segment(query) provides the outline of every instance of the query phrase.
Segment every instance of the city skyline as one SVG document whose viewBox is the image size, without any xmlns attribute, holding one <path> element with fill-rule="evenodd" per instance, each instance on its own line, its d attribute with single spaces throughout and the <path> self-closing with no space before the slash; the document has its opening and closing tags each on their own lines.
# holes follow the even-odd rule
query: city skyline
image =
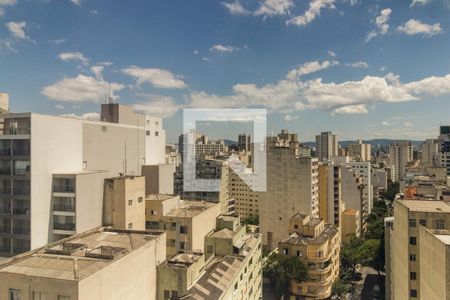
<svg viewBox="0 0 450 300">
<path fill-rule="evenodd" d="M 292 0 L 183 2 L 144 1 L 129 3 L 84 0 L 42 1 L 2 0 L 0 4 L 0 63 L 5 71 L 0 74 L 1 90 L 9 93 L 12 111 L 32 111 L 45 114 L 81 116 L 87 118 L 98 118 L 98 104 L 104 102 L 108 94 L 122 104 L 131 105 L 137 110 L 164 117 L 168 141 L 175 142 L 182 129 L 182 108 L 268 108 L 268 134 L 284 128 L 299 134 L 301 141 L 312 141 L 317 133 L 332 129 L 340 140 L 382 138 L 422 140 L 437 137 L 439 125 L 445 124 L 450 103 L 446 100 L 450 93 L 449 59 L 442 55 L 450 50 L 448 14 L 450 10 L 447 1 L 376 1 L 370 4 L 360 1 L 317 0 L 306 3 Z"/>
</svg>

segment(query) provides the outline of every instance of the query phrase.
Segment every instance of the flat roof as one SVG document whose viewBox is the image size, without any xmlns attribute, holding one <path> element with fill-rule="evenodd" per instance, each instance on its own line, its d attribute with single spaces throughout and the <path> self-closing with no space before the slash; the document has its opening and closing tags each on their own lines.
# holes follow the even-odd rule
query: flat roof
<svg viewBox="0 0 450 300">
<path fill-rule="evenodd" d="M 156 239 L 161 233 L 146 231 L 122 230 L 118 230 L 107 228 L 98 228 L 93 230 L 67 238 L 38 249 L 11 258 L 0 262 L 0 273 L 11 273 L 37 277 L 43 277 L 67 280 L 80 281 L 107 266 L 124 257 L 129 253 L 143 246 Z"/>
<path fill-rule="evenodd" d="M 146 199 L 144 200 L 153 201 L 164 201 L 173 198 L 179 197 L 179 195 L 161 194 L 148 194 L 150 195 L 146 195 Z"/>
<path fill-rule="evenodd" d="M 307 244 L 315 245 L 319 245 L 324 243 L 328 240 L 332 238 L 337 234 L 338 234 L 338 230 L 334 225 L 326 224 L 323 232 L 317 236 L 313 237 L 306 236 L 297 234 L 295 232 L 291 234 L 290 235 L 287 239 L 284 240 L 280 243 L 290 244 L 309 245 Z"/>
<path fill-rule="evenodd" d="M 436 239 L 437 238 L 445 244 L 448 245 L 450 245 L 450 235 L 444 235 L 438 234 L 440 235 L 435 235 Z"/>
<path fill-rule="evenodd" d="M 449 203 L 443 201 L 433 200 L 397 200 L 399 203 L 406 207 L 411 211 L 423 212 L 446 213 L 450 213 L 450 207 Z"/>
<path fill-rule="evenodd" d="M 193 217 L 198 215 L 202 213 L 210 208 L 221 204 L 212 202 L 196 201 L 185 201 L 184 205 L 182 207 L 170 210 L 164 217 Z"/>
</svg>

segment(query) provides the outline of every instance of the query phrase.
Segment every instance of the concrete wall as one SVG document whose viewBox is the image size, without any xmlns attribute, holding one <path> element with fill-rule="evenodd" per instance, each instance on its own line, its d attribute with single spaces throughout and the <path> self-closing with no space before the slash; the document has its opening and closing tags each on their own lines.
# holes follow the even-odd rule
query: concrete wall
<svg viewBox="0 0 450 300">
<path fill-rule="evenodd" d="M 157 293 L 157 265 L 163 262 L 166 258 L 165 251 L 165 234 L 163 234 L 147 245 L 140 248 L 128 254 L 124 257 L 109 265 L 90 276 L 79 282 L 79 300 L 124 300 L 147 299 L 151 300 L 156 299 Z"/>
<path fill-rule="evenodd" d="M 205 237 L 209 232 L 215 228 L 216 224 L 216 219 L 221 213 L 221 208 L 220 204 L 216 204 L 193 218 L 192 219 L 192 231 L 189 233 L 190 235 L 192 250 L 199 250 L 204 251 L 205 247 Z"/>
<path fill-rule="evenodd" d="M 166 137 L 166 133 L 163 127 L 163 122 L 162 118 L 153 117 L 149 116 L 145 116 L 145 129 L 146 133 L 145 138 L 145 148 L 146 146 L 145 155 L 145 164 L 150 165 L 165 164 L 165 153 Z"/>
<path fill-rule="evenodd" d="M 158 165 L 146 165 L 142 166 L 142 175 L 145 176 L 145 187 L 146 195 L 153 194 L 174 194 L 174 173 L 173 166 L 168 164 L 160 164 Z"/>
<path fill-rule="evenodd" d="M 31 226 L 30 230 L 31 240 L 31 249 L 39 247 L 48 243 L 52 233 L 50 221 L 52 192 L 52 174 L 76 171 L 82 171 L 82 132 L 81 128 L 82 124 L 80 120 L 65 118 L 31 114 L 31 188 L 30 192 L 31 196 Z"/>
</svg>

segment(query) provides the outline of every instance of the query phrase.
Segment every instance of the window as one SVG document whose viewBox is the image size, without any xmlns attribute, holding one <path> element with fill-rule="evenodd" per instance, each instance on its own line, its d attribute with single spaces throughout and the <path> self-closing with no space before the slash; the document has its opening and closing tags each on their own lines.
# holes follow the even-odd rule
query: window
<svg viewBox="0 0 450 300">
<path fill-rule="evenodd" d="M 410 280 L 416 280 L 416 272 L 410 272 Z"/>
<path fill-rule="evenodd" d="M 170 291 L 166 290 L 164 290 L 164 299 L 170 299 Z"/>
<path fill-rule="evenodd" d="M 180 226 L 180 229 L 179 230 L 181 234 L 187 234 L 188 233 L 188 229 L 187 226 Z"/>
<path fill-rule="evenodd" d="M 207 251 L 208 253 L 212 253 L 213 251 L 213 246 L 211 245 L 207 245 Z"/>
<path fill-rule="evenodd" d="M 284 255 L 288 255 L 288 251 L 289 253 L 288 248 L 283 248 L 283 253 Z"/>
<path fill-rule="evenodd" d="M 184 250 L 185 248 L 185 242 L 180 242 L 180 249 Z"/>
<path fill-rule="evenodd" d="M 128 223 L 128 229 L 132 229 L 133 225 L 132 223 Z"/>
<path fill-rule="evenodd" d="M 297 251 L 297 255 L 298 257 L 302 257 L 302 252 L 301 251 Z"/>
<path fill-rule="evenodd" d="M 426 226 L 427 226 L 427 221 L 424 219 L 420 219 L 419 223 L 421 224 L 419 225 Z"/>
<path fill-rule="evenodd" d="M 413 289 L 411 289 L 410 292 L 410 297 L 416 298 L 417 296 L 417 290 Z"/>
<path fill-rule="evenodd" d="M 21 300 L 21 291 L 16 289 L 9 289 L 9 300 Z"/>
<path fill-rule="evenodd" d="M 159 125 L 159 122 L 157 121 L 155 121 L 155 125 Z"/>
<path fill-rule="evenodd" d="M 146 132 L 147 137 L 148 136 L 150 136 L 150 131 L 148 129 Z"/>
<path fill-rule="evenodd" d="M 435 229 L 445 229 L 445 221 L 443 220 L 439 220 L 435 221 Z"/>
<path fill-rule="evenodd" d="M 45 297 L 45 293 L 41 292 L 33 292 L 32 295 L 32 300 L 43 300 L 47 299 Z"/>
<path fill-rule="evenodd" d="M 319 258 L 323 258 L 323 252 L 322 251 L 318 251 L 318 253 L 317 257 Z"/>
<path fill-rule="evenodd" d="M 151 215 L 156 216 L 157 215 L 157 211 L 155 210 L 151 210 Z"/>
<path fill-rule="evenodd" d="M 416 237 L 410 237 L 409 240 L 409 244 L 412 245 L 416 245 Z"/>
<path fill-rule="evenodd" d="M 414 219 L 409 219 L 409 227 L 411 228 L 415 228 L 416 226 L 416 220 Z"/>
<path fill-rule="evenodd" d="M 70 300 L 70 296 L 58 295 L 57 300 Z"/>
<path fill-rule="evenodd" d="M 159 136 L 159 132 L 157 131 L 155 131 L 155 136 Z"/>
<path fill-rule="evenodd" d="M 106 126 L 102 126 L 102 128 L 101 126 L 102 132 L 106 132 L 107 131 L 107 127 Z"/>
<path fill-rule="evenodd" d="M 132 205 L 133 200 L 132 202 L 132 200 L 128 200 L 128 204 L 129 206 Z"/>
<path fill-rule="evenodd" d="M 143 197 L 139 197 L 138 199 L 138 203 L 141 203 L 143 201 Z"/>
<path fill-rule="evenodd" d="M 416 261 L 416 255 L 415 254 L 411 254 L 409 257 L 409 260 L 412 261 Z"/>
</svg>

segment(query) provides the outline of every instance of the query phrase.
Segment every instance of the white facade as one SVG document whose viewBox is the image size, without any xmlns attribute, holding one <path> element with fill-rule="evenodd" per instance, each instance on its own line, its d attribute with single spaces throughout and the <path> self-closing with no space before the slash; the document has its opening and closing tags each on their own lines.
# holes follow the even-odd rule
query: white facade
<svg viewBox="0 0 450 300">
<path fill-rule="evenodd" d="M 146 115 L 145 118 L 145 134 L 146 132 L 145 141 L 145 165 L 155 165 L 162 164 L 166 163 L 165 153 L 166 137 L 166 133 L 163 127 L 163 122 L 162 118 L 153 117 Z"/>
</svg>

